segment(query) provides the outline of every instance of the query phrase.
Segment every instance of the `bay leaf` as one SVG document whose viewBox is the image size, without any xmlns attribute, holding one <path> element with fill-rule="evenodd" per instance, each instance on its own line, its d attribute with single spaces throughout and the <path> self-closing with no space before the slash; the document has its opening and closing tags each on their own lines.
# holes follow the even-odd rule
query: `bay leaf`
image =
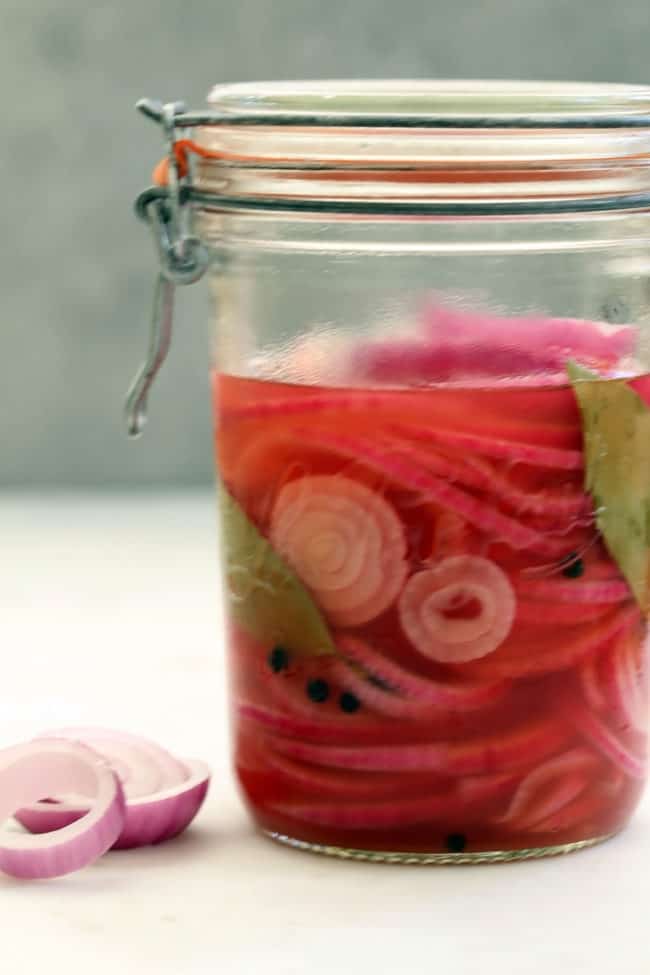
<svg viewBox="0 0 650 975">
<path fill-rule="evenodd" d="M 575 362 L 568 362 L 566 367 L 581 411 L 583 431 L 585 463 L 585 489 L 591 494 L 594 504 L 597 524 L 609 552 L 629 584 L 641 609 L 647 614 L 650 603 L 650 409 L 624 379 L 605 379 Z"/>
<path fill-rule="evenodd" d="M 293 653 L 300 655 L 320 656 L 336 653 L 332 639 L 321 613 L 305 586 L 248 517 L 224 485 L 220 484 L 218 489 L 226 596 L 228 608 L 235 620 L 254 637 L 269 647 L 280 644 Z"/>
</svg>

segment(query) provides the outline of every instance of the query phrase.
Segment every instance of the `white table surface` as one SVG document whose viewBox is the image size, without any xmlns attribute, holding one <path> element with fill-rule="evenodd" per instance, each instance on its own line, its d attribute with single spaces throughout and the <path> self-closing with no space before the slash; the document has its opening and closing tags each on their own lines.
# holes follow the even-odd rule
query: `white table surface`
<svg viewBox="0 0 650 975">
<path fill-rule="evenodd" d="M 0 634 L 3 665 L 0 686 L 0 746 L 60 724 L 103 724 L 146 733 L 183 754 L 206 758 L 215 770 L 211 794 L 194 827 L 184 836 L 161 847 L 111 854 L 80 873 L 48 882 L 26 883 L 0 877 L 0 965 L 3 973 L 110 975 L 125 973 L 260 975 L 317 975 L 321 973 L 535 975 L 574 973 L 638 975 L 650 972 L 650 802 L 645 801 L 626 834 L 602 846 L 563 859 L 507 865 L 453 868 L 380 866 L 333 861 L 280 848 L 254 834 L 235 793 L 228 762 L 213 502 L 211 495 L 0 497 Z"/>
</svg>

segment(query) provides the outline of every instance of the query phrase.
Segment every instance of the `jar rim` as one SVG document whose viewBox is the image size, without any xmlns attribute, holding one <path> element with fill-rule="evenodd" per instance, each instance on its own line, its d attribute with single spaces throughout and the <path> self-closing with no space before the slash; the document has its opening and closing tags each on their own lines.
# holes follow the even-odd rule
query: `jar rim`
<svg viewBox="0 0 650 975">
<path fill-rule="evenodd" d="M 178 116 L 178 127 L 194 127 L 197 158 L 192 183 L 198 194 L 217 196 L 225 205 L 349 212 L 494 213 L 538 213 L 647 208 L 650 204 L 650 86 L 577 82 L 433 80 L 364 80 L 275 82 L 218 85 L 208 96 L 208 111 Z"/>
<path fill-rule="evenodd" d="M 471 80 L 337 80 L 265 82 L 218 85 L 211 90 L 207 99 L 216 124 L 242 124 L 338 126 L 425 127 L 585 128 L 650 127 L 650 86 L 586 82 Z M 211 124 L 207 116 L 203 124 Z"/>
</svg>

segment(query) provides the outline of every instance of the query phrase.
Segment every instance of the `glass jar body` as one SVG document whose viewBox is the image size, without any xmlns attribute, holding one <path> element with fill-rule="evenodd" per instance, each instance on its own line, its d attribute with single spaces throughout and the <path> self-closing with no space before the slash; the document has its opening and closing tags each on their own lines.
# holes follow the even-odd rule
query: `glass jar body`
<svg viewBox="0 0 650 975">
<path fill-rule="evenodd" d="M 624 826 L 638 801 L 645 775 L 645 604 L 614 530 L 644 498 L 650 450 L 638 436 L 626 462 L 638 487 L 634 502 L 616 490 L 618 456 L 599 468 L 588 451 L 595 409 L 631 395 L 639 404 L 633 434 L 642 431 L 649 401 L 650 216 L 644 212 L 475 217 L 227 211 L 216 208 L 200 213 L 201 233 L 213 246 L 213 378 L 236 770 L 255 823 L 275 838 L 343 855 L 382 859 L 487 860 L 557 852 L 610 836 Z"/>
</svg>

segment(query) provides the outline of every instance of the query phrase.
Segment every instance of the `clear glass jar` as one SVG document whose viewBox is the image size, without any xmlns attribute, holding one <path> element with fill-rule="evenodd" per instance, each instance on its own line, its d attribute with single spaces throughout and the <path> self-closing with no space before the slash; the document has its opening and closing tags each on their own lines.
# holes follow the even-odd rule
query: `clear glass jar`
<svg viewBox="0 0 650 975">
<path fill-rule="evenodd" d="M 497 83 L 351 82 L 218 87 L 188 149 L 198 154 L 188 194 L 212 259 L 214 401 L 237 776 L 252 817 L 267 835 L 294 846 L 361 859 L 428 862 L 492 861 L 565 852 L 606 838 L 624 827 L 638 800 L 645 778 L 650 464 L 650 89 L 615 86 Z"/>
</svg>

